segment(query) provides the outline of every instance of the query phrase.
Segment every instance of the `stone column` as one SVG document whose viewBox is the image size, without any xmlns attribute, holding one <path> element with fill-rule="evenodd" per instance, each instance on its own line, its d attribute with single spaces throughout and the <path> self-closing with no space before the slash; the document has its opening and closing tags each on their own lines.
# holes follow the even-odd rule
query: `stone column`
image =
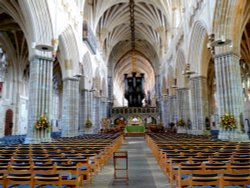
<svg viewBox="0 0 250 188">
<path fill-rule="evenodd" d="M 167 95 L 163 95 L 162 98 L 161 105 L 162 103 L 162 108 L 161 115 L 163 124 L 166 129 L 168 125 L 167 110 L 168 110 L 167 107 L 167 99 L 168 99 Z"/>
<path fill-rule="evenodd" d="M 240 124 L 242 120 L 240 122 L 240 115 L 243 119 L 243 101 L 242 88 L 240 68 L 239 62 L 240 58 L 236 55 L 232 53 L 226 53 L 224 54 L 215 55 L 215 60 L 216 82 L 216 88 L 218 99 L 217 98 L 218 104 L 219 115 L 220 117 L 227 113 L 232 114 L 237 120 L 237 128 L 233 135 L 222 135 L 223 131 L 221 128 L 219 136 L 220 139 L 231 140 L 244 141 L 248 139 L 247 134 L 243 134 L 241 130 L 241 126 Z"/>
<path fill-rule="evenodd" d="M 107 118 L 108 116 L 108 104 L 109 106 L 108 100 L 109 99 L 105 98 L 104 105 L 104 117 Z"/>
<path fill-rule="evenodd" d="M 94 121 L 95 121 L 94 127 L 93 129 L 94 133 L 98 133 L 100 129 L 100 108 L 101 100 L 99 99 L 102 99 L 98 96 L 95 96 L 94 99 L 94 111 L 91 113 L 95 113 L 95 117 Z"/>
<path fill-rule="evenodd" d="M 163 123 L 164 125 L 163 120 L 164 106 L 163 96 L 160 96 L 159 99 L 159 109 L 160 119 L 160 123 Z"/>
<path fill-rule="evenodd" d="M 208 117 L 208 106 L 207 87 L 207 80 L 205 77 L 201 76 L 198 76 L 190 78 L 190 84 L 191 104 L 191 114 L 192 134 L 197 134 L 202 135 L 206 129 L 205 124 L 205 118 Z"/>
<path fill-rule="evenodd" d="M 65 137 L 72 137 L 77 136 L 79 135 L 78 131 L 79 127 L 79 79 L 77 78 L 67 78 L 63 80 L 63 103 L 62 122 L 62 136 Z"/>
<path fill-rule="evenodd" d="M 182 118 L 186 121 L 185 122 L 190 118 L 189 99 L 189 89 L 187 88 L 178 88 L 177 90 L 176 88 L 177 102 L 177 114 L 178 118 Z"/>
<path fill-rule="evenodd" d="M 101 102 L 100 109 L 100 121 L 103 117 L 104 118 L 108 117 L 106 115 L 106 98 L 105 97 L 101 97 L 101 101 L 100 104 Z"/>
<path fill-rule="evenodd" d="M 186 125 L 183 129 L 187 132 L 189 127 L 187 126 L 188 118 L 190 121 L 190 116 L 189 99 L 189 89 L 187 88 L 180 88 L 176 89 L 177 106 L 177 115 L 178 119 L 183 118 L 186 124 Z"/>
<path fill-rule="evenodd" d="M 27 135 L 25 143 L 34 143 L 47 142 L 51 141 L 51 128 L 47 129 L 40 130 L 35 128 L 35 124 L 42 114 L 46 115 L 49 120 L 51 119 L 50 114 L 51 116 L 51 108 L 53 84 L 52 85 L 53 65 L 53 59 L 49 57 L 43 56 L 35 56 L 30 62 L 29 94 L 29 98 L 28 126 Z"/>
<path fill-rule="evenodd" d="M 164 106 L 163 119 L 164 125 L 167 129 L 168 125 L 168 118 L 167 114 L 168 108 L 168 96 L 166 96 L 168 95 L 164 96 Z"/>
<path fill-rule="evenodd" d="M 174 95 L 170 96 L 169 96 L 168 100 L 169 106 L 169 122 L 171 122 L 176 123 L 177 119 L 177 113 L 176 100 L 176 96 Z"/>
<path fill-rule="evenodd" d="M 88 113 L 89 109 L 88 103 L 89 97 L 88 99 L 89 91 L 85 89 L 81 91 L 80 104 L 80 114 L 79 118 L 80 134 L 83 134 L 85 132 L 86 126 L 86 124 L 85 126 L 88 117 Z"/>
<path fill-rule="evenodd" d="M 87 119 L 91 120 L 92 124 L 93 125 L 89 128 L 88 129 L 85 124 L 85 128 L 86 127 L 84 132 L 88 134 L 94 133 L 93 132 L 94 123 L 95 118 L 93 113 L 94 109 L 93 106 L 94 106 L 93 102 L 94 104 L 93 97 L 94 93 L 91 89 L 88 93 L 88 97 L 87 106 L 88 107 L 87 114 Z"/>
<path fill-rule="evenodd" d="M 167 128 L 170 122 L 171 122 L 171 118 L 169 117 L 171 117 L 170 110 L 170 98 L 168 95 L 166 98 L 166 104 L 165 113 L 166 117 L 167 121 L 166 119 L 167 124 Z"/>
</svg>

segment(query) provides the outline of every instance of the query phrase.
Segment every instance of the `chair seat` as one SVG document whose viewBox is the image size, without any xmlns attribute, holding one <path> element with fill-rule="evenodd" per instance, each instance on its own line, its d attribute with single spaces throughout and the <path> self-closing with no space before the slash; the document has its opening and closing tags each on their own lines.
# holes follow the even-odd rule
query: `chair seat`
<svg viewBox="0 0 250 188">
<path fill-rule="evenodd" d="M 181 177 L 182 180 L 188 179 L 191 175 L 189 174 L 182 174 Z"/>
<path fill-rule="evenodd" d="M 75 180 L 76 179 L 76 175 L 75 174 L 71 175 L 73 174 L 66 174 L 66 173 L 62 175 L 62 180 Z"/>
<path fill-rule="evenodd" d="M 84 166 L 80 167 L 80 170 L 88 170 L 88 168 Z"/>
</svg>

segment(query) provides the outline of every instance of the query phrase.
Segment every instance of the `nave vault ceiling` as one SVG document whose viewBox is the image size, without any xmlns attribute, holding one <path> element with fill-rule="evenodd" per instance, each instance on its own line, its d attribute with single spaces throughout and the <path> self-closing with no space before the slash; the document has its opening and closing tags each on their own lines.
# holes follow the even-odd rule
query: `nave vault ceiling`
<svg viewBox="0 0 250 188">
<path fill-rule="evenodd" d="M 114 77 L 119 90 L 123 91 L 123 74 L 132 72 L 133 68 L 136 72 L 145 73 L 146 80 L 145 87 L 146 90 L 154 90 L 155 80 L 155 74 L 159 66 L 159 60 L 163 52 L 166 52 L 168 29 L 170 28 L 171 20 L 170 14 L 171 10 L 180 6 L 180 1 L 144 0 L 134 0 L 133 12 L 134 20 L 134 50 L 131 44 L 133 41 L 131 34 L 131 0 L 89 0 L 88 2 L 94 11 L 93 17 L 97 35 L 99 40 L 103 55 L 112 66 L 108 66 L 114 68 Z M 136 61 L 135 66 L 132 68 L 131 62 L 132 51 L 135 51 Z"/>
</svg>

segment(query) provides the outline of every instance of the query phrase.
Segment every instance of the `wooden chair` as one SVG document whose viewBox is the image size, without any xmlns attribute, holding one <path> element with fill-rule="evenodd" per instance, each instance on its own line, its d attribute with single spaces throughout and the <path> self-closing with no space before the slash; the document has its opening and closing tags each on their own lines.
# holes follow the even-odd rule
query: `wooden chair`
<svg viewBox="0 0 250 188">
<path fill-rule="evenodd" d="M 204 166 L 204 173 L 208 174 L 211 173 L 215 173 L 222 174 L 226 173 L 230 170 L 229 167 L 228 162 L 227 164 L 225 163 L 206 163 Z"/>
<path fill-rule="evenodd" d="M 52 163 L 51 162 L 50 158 L 45 156 L 39 156 L 41 155 L 37 156 L 32 156 L 32 162 L 35 163 L 41 163 L 39 164 L 43 163 L 47 163 L 46 164 Z"/>
<path fill-rule="evenodd" d="M 8 185 L 30 185 L 30 187 L 34 187 L 33 184 L 33 177 L 31 173 L 9 173 L 6 178 L 6 187 L 8 187 Z"/>
<path fill-rule="evenodd" d="M 37 185 L 42 186 L 48 185 L 57 186 L 60 188 L 62 187 L 62 182 L 60 176 L 61 175 L 56 173 L 52 174 L 48 174 L 45 173 L 41 174 L 35 174 L 33 180 L 33 185 L 34 185 L 33 187 Z"/>
<path fill-rule="evenodd" d="M 250 163 L 250 155 L 234 155 L 231 160 L 233 163 Z"/>
<path fill-rule="evenodd" d="M 57 164 L 68 164 L 69 163 L 69 159 L 65 157 L 50 157 L 51 162 Z"/>
<path fill-rule="evenodd" d="M 216 174 L 192 174 L 194 175 L 190 176 L 189 181 L 189 187 L 192 188 L 194 187 L 192 186 L 215 186 L 219 185 L 220 181 L 220 177 Z"/>
<path fill-rule="evenodd" d="M 207 156 L 193 156 L 191 160 L 192 160 L 192 163 L 208 163 L 210 160 L 211 159 Z"/>
<path fill-rule="evenodd" d="M 87 184 L 91 183 L 92 177 L 92 175 L 89 159 L 84 157 L 82 158 L 73 158 L 69 159 L 71 164 L 75 164 L 78 165 L 79 169 L 79 173 L 82 178 L 82 182 L 81 186 L 83 186 L 83 184 L 84 180 Z"/>
<path fill-rule="evenodd" d="M 167 168 L 167 175 L 170 182 L 171 187 L 172 186 L 176 176 L 178 173 L 179 164 L 182 163 L 190 163 L 190 158 L 188 157 L 182 156 L 182 157 L 180 156 L 178 157 L 172 158 L 171 157 L 170 162 Z"/>
<path fill-rule="evenodd" d="M 71 186 L 80 187 L 81 184 L 82 186 L 82 176 L 80 176 L 79 171 L 79 165 L 75 164 L 59 164 L 56 166 L 56 170 L 58 174 L 59 173 L 61 177 L 61 185 Z"/>
<path fill-rule="evenodd" d="M 56 171 L 56 164 L 50 163 L 49 164 L 45 163 L 40 163 L 40 164 L 38 163 L 34 163 L 32 167 L 33 173 L 38 173 L 42 174 L 43 173 L 50 174 L 54 174 Z"/>
<path fill-rule="evenodd" d="M 13 156 L 11 160 L 12 163 L 30 163 L 31 161 L 31 159 L 29 155 L 28 156 L 26 155 L 15 155 L 17 156 Z"/>
<path fill-rule="evenodd" d="M 2 172 L 0 172 L 0 184 L 1 184 L 3 188 L 6 188 L 7 187 L 6 182 L 6 174 Z"/>
<path fill-rule="evenodd" d="M 189 177 L 193 174 L 203 174 L 204 172 L 204 165 L 201 163 L 195 163 L 193 164 L 180 164 L 178 168 L 178 174 L 176 180 L 176 186 L 177 188 L 181 188 L 189 185 Z"/>
<path fill-rule="evenodd" d="M 231 173 L 236 174 L 249 173 L 250 171 L 250 163 L 231 163 L 229 167 L 230 167 L 230 169 Z"/>
<path fill-rule="evenodd" d="M 250 174 L 223 174 L 225 175 L 221 176 L 220 184 L 220 188 L 224 188 L 226 186 L 243 186 L 245 187 L 246 185 L 250 185 Z"/>
<path fill-rule="evenodd" d="M 34 186 L 39 185 L 39 186 L 50 185 L 61 187 L 61 181 L 60 174 L 56 173 L 56 164 L 50 163 L 49 164 L 45 163 L 36 163 L 34 164 L 33 165 L 33 173 L 35 174 L 34 177 Z"/>
<path fill-rule="evenodd" d="M 32 173 L 32 166 L 28 163 L 11 163 L 9 166 L 9 172 L 16 173 Z"/>
<path fill-rule="evenodd" d="M 33 178 L 32 171 L 32 165 L 29 163 L 23 163 L 19 162 L 21 163 L 10 163 L 9 166 L 8 170 L 8 174 L 6 178 L 6 185 L 8 186 L 9 184 L 13 185 L 17 184 L 18 185 L 26 184 L 30 186 L 31 188 L 33 185 L 33 181 L 32 176 Z M 14 183 L 16 184 L 13 184 Z"/>
</svg>

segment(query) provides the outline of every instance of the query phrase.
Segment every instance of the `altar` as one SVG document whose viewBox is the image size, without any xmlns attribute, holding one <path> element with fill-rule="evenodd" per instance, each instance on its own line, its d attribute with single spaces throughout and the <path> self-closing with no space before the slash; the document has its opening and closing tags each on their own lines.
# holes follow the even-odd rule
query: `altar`
<svg viewBox="0 0 250 188">
<path fill-rule="evenodd" d="M 128 125 L 126 126 L 124 131 L 126 132 L 124 133 L 145 133 L 145 126 L 141 125 Z"/>
<path fill-rule="evenodd" d="M 142 118 L 139 116 L 133 116 L 129 118 L 128 119 L 128 123 L 125 128 L 124 131 L 127 137 L 128 136 L 144 136 L 145 131 L 145 127 L 142 123 Z"/>
</svg>

